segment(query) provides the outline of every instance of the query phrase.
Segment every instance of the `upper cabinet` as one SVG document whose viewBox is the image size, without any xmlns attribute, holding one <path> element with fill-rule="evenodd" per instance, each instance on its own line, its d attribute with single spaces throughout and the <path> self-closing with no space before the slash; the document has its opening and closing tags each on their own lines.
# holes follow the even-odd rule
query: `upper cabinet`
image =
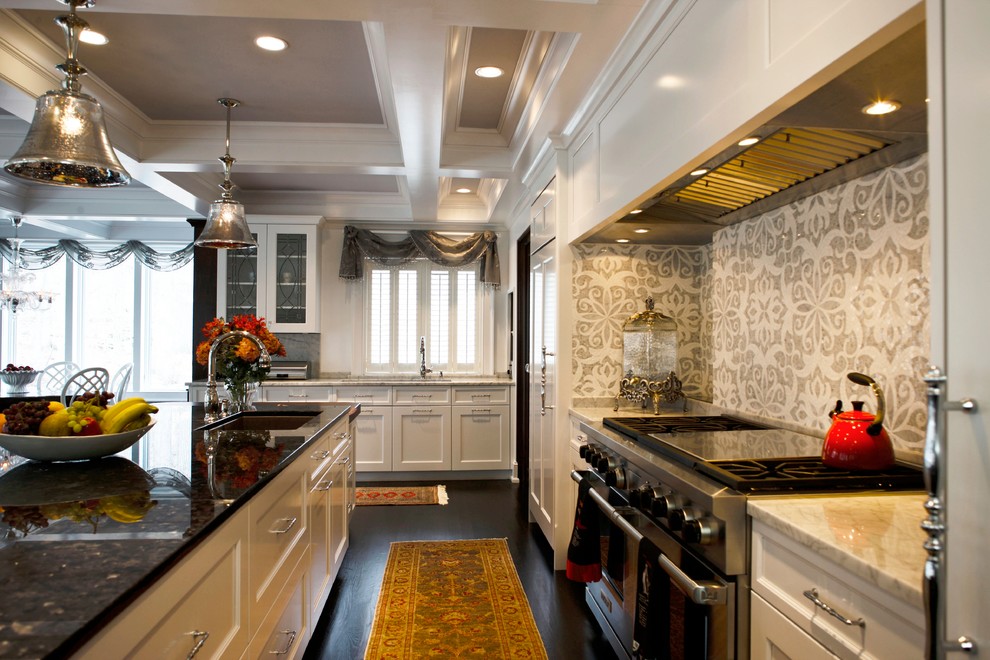
<svg viewBox="0 0 990 660">
<path fill-rule="evenodd" d="M 244 250 L 220 250 L 218 257 L 218 315 L 228 319 L 235 315 L 252 314 L 265 318 L 268 326 L 273 332 L 310 333 L 319 331 L 318 289 L 318 241 L 316 225 L 252 224 L 251 229 L 258 242 L 258 247 Z"/>
</svg>

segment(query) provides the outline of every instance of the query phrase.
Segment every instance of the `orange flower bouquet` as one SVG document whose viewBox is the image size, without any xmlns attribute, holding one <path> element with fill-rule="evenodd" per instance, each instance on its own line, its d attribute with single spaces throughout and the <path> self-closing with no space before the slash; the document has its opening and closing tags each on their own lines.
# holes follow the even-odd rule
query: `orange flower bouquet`
<svg viewBox="0 0 990 660">
<path fill-rule="evenodd" d="M 259 366 L 260 351 L 255 343 L 242 337 L 239 341 L 228 341 L 218 347 L 216 356 L 217 376 L 222 379 L 232 399 L 244 401 L 248 388 L 266 379 L 271 368 Z M 264 319 L 251 315 L 235 315 L 229 322 L 217 317 L 203 326 L 202 332 L 205 338 L 196 348 L 196 361 L 202 365 L 207 365 L 210 348 L 214 341 L 223 334 L 236 330 L 246 331 L 259 338 L 271 357 L 286 356 L 285 348 L 279 339 L 268 329 Z"/>
</svg>

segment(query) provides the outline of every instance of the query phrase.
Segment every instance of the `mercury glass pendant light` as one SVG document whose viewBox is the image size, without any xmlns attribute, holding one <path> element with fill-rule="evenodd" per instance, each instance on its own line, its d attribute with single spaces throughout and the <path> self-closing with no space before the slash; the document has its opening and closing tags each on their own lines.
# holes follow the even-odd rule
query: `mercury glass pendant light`
<svg viewBox="0 0 990 660">
<path fill-rule="evenodd" d="M 130 182 L 130 176 L 118 160 L 107 134 L 102 108 L 95 98 L 82 93 L 80 78 L 88 72 L 77 60 L 79 35 L 89 25 L 74 12 L 77 7 L 92 7 L 95 0 L 57 0 L 69 6 L 69 14 L 59 16 L 55 20 L 65 34 L 67 46 L 67 60 L 55 67 L 65 75 L 61 89 L 49 91 L 37 99 L 33 121 L 22 145 L 3 167 L 8 173 L 22 178 L 53 185 L 91 188 L 123 185 Z"/>
<path fill-rule="evenodd" d="M 224 180 L 219 186 L 222 191 L 221 198 L 211 204 L 206 224 L 203 231 L 195 241 L 195 246 L 223 249 L 238 249 L 258 246 L 246 222 L 244 206 L 232 198 L 232 190 L 235 186 L 230 179 L 231 166 L 237 160 L 230 155 L 230 124 L 231 108 L 238 106 L 240 102 L 231 98 L 221 98 L 217 101 L 226 108 L 226 153 L 219 159 L 224 166 Z"/>
</svg>

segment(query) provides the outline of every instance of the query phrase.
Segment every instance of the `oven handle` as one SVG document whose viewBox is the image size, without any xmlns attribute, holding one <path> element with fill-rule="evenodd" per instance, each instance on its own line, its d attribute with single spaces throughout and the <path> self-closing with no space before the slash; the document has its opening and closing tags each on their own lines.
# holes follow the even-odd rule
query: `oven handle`
<svg viewBox="0 0 990 660">
<path fill-rule="evenodd" d="M 686 574 L 664 554 L 659 553 L 659 564 L 672 580 L 679 590 L 693 602 L 700 605 L 725 605 L 727 601 L 726 588 L 717 582 L 699 582 L 692 579 Z M 588 493 L 598 506 L 600 510 L 628 536 L 634 538 L 638 544 L 644 536 L 629 521 L 624 518 L 619 510 L 614 507 L 592 487 Z M 579 483 L 585 476 L 586 472 L 571 470 L 571 479 Z"/>
</svg>

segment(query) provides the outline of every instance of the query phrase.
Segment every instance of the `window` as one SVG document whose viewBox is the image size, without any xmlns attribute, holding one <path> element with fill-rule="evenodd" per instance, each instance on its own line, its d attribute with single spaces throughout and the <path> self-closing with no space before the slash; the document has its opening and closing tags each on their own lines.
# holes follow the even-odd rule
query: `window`
<svg viewBox="0 0 990 660">
<path fill-rule="evenodd" d="M 134 363 L 129 391 L 164 398 L 185 399 L 185 385 L 191 378 L 192 352 L 192 263 L 173 272 L 159 272 L 143 267 L 133 257 L 108 270 L 87 269 L 64 257 L 51 267 L 35 271 L 37 286 L 56 293 L 55 304 L 46 311 L 3 312 L 0 327 L 3 338 L 0 362 L 31 366 L 39 370 L 52 363 L 65 360 L 74 362 L 81 367 L 104 366 L 112 374 L 126 363 Z M 168 252 L 180 249 L 182 245 L 160 243 L 152 245 L 157 251 Z M 98 250 L 106 247 L 86 245 Z"/>
<path fill-rule="evenodd" d="M 459 269 L 442 267 L 424 259 L 396 268 L 385 268 L 371 262 L 366 265 L 366 372 L 371 373 L 418 373 L 421 365 L 420 341 L 424 341 L 426 365 L 436 372 L 475 374 L 482 370 L 481 339 L 483 327 L 483 288 L 480 284 L 477 265 Z"/>
</svg>

